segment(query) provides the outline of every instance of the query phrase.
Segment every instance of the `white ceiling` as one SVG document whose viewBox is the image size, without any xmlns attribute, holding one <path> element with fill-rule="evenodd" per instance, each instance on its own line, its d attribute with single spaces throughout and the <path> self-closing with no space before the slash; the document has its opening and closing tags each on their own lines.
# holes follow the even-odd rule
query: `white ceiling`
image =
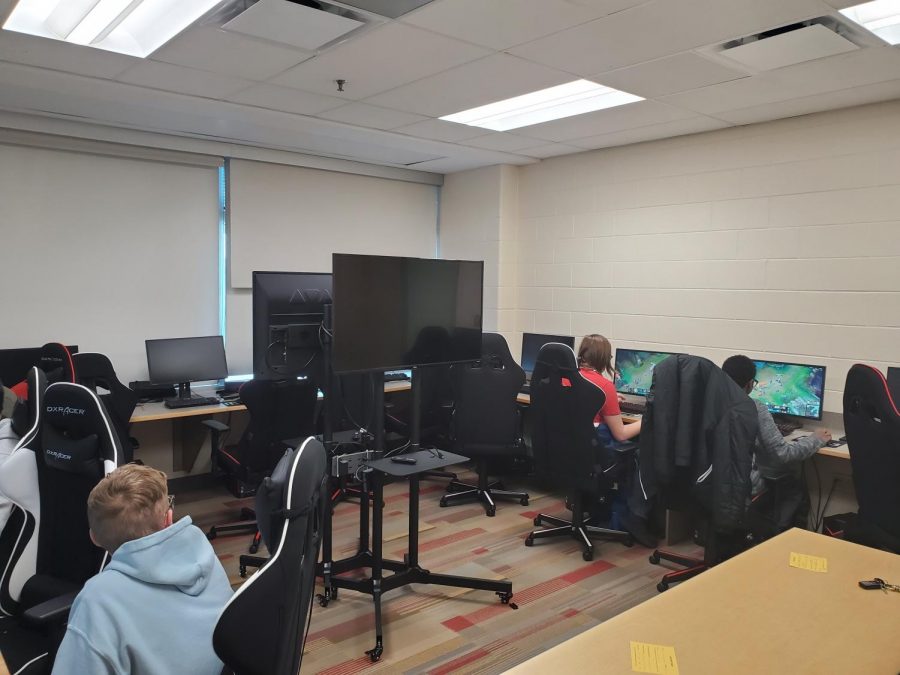
<svg viewBox="0 0 900 675">
<path fill-rule="evenodd" d="M 716 54 L 724 42 L 819 16 L 841 17 L 835 10 L 856 3 L 839 0 L 435 0 L 394 20 L 353 9 L 366 25 L 314 52 L 284 43 L 284 18 L 297 8 L 286 0 L 265 0 L 276 10 L 268 28 L 265 15 L 253 17 L 252 34 L 221 29 L 248 0 L 230 0 L 145 60 L 0 30 L 0 110 L 74 119 L 105 125 L 190 136 L 443 173 L 499 163 L 523 164 L 558 155 L 716 129 L 900 97 L 900 49 L 859 31 L 852 38 L 861 49 L 758 73 Z M 581 77 L 643 96 L 647 101 L 499 133 L 442 121 L 435 118 Z M 0 19 L 6 20 L 15 0 L 0 0 Z M 346 80 L 343 93 L 337 90 L 337 79 Z"/>
</svg>

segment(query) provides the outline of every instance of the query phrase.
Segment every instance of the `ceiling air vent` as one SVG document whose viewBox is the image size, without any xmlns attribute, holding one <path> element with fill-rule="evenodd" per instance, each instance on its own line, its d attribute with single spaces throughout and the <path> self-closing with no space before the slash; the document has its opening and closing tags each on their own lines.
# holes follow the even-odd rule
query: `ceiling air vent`
<svg viewBox="0 0 900 675">
<path fill-rule="evenodd" d="M 366 24 L 363 18 L 344 8 L 313 0 L 258 0 L 222 26 L 226 30 L 311 51 L 315 51 Z"/>
<path fill-rule="evenodd" d="M 766 71 L 855 50 L 860 48 L 845 37 L 846 31 L 843 25 L 828 17 L 822 17 L 801 23 L 789 25 L 725 43 L 717 54 L 738 63 L 754 71 Z"/>
</svg>

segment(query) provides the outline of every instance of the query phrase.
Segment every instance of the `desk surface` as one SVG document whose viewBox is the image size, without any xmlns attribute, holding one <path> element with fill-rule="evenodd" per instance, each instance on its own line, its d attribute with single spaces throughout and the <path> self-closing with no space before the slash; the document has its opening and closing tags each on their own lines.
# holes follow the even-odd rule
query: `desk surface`
<svg viewBox="0 0 900 675">
<path fill-rule="evenodd" d="M 131 417 L 130 422 L 135 423 L 183 418 L 195 416 L 216 414 L 248 410 L 243 404 L 231 406 L 220 404 L 174 409 L 166 408 L 163 402 L 151 402 L 138 405 Z M 393 393 L 410 390 L 412 384 L 407 380 L 385 382 L 384 387 L 385 393 Z M 208 392 L 202 391 L 198 388 L 198 393 L 205 395 L 213 395 Z M 318 397 L 321 399 L 321 392 Z"/>
<path fill-rule="evenodd" d="M 508 671 L 514 675 L 543 674 L 550 672 L 596 672 L 600 663 L 604 673 L 631 673 L 630 641 L 674 647 L 679 671 L 690 675 L 720 673 L 840 673 L 895 674 L 900 671 L 900 594 L 859 589 L 857 581 L 878 577 L 893 583 L 900 582 L 900 556 L 805 531 L 794 529 L 770 540 L 599 625 Z M 827 558 L 828 572 L 820 573 L 790 567 L 788 563 L 791 552 Z"/>
</svg>

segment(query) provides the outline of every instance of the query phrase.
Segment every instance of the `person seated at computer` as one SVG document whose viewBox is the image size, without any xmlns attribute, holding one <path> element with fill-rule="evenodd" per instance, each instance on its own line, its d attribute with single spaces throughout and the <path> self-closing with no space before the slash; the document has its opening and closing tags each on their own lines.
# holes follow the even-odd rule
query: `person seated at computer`
<svg viewBox="0 0 900 675">
<path fill-rule="evenodd" d="M 212 634 L 219 615 L 233 593 L 227 577 L 208 540 L 187 516 L 174 523 L 165 474 L 149 467 L 129 464 L 118 468 L 95 486 L 89 496 L 87 508 L 92 540 L 111 554 L 109 565 L 88 581 L 75 599 L 66 632 L 55 659 L 53 675 L 66 675 L 140 673 L 144 675 L 169 675 L 176 672 L 197 675 L 219 675 L 224 667 L 212 648 Z"/>
<path fill-rule="evenodd" d="M 800 475 L 801 462 L 811 457 L 832 438 L 828 430 L 820 429 L 809 435 L 790 441 L 786 440 L 778 429 L 772 415 L 761 401 L 754 400 L 757 409 L 759 429 L 754 451 L 753 492 L 755 496 L 767 492 L 772 497 L 764 515 L 770 523 L 773 534 L 797 525 L 805 528 L 809 505 L 808 493 Z M 742 355 L 728 357 L 721 367 L 749 396 L 756 385 L 756 365 L 749 357 Z"/>
<path fill-rule="evenodd" d="M 627 441 L 639 435 L 641 427 L 640 421 L 625 425 L 622 419 L 620 406 L 621 398 L 615 389 L 614 382 L 603 374 L 605 373 L 614 378 L 614 370 L 612 366 L 612 348 L 608 339 L 598 334 L 591 334 L 584 337 L 579 345 L 578 356 L 578 363 L 581 374 L 602 389 L 607 399 L 598 413 L 595 422 L 598 437 L 605 446 L 614 447 L 616 443 Z"/>
</svg>

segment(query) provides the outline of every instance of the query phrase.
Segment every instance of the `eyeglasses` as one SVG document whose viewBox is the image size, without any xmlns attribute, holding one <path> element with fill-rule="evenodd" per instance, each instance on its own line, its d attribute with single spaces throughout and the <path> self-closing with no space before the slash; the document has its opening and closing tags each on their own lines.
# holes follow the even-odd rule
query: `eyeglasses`
<svg viewBox="0 0 900 675">
<path fill-rule="evenodd" d="M 752 388 L 754 388 L 758 385 L 759 381 L 758 380 L 754 378 L 751 382 L 752 382 Z"/>
<path fill-rule="evenodd" d="M 175 499 L 174 495 L 168 495 L 167 500 L 168 498 L 168 509 L 174 511 L 174 507 Z"/>
</svg>

